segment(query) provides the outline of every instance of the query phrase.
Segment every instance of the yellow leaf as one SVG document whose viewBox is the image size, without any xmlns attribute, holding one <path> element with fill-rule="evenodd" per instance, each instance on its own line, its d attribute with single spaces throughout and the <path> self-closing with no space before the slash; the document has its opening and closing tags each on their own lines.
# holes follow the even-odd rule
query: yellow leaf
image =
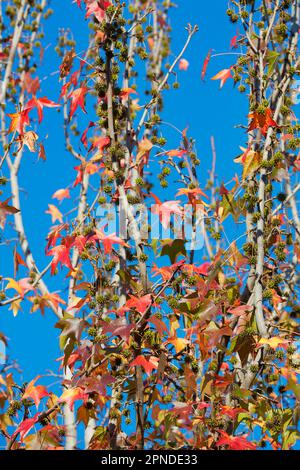
<svg viewBox="0 0 300 470">
<path fill-rule="evenodd" d="M 63 218 L 62 214 L 55 205 L 49 204 L 48 207 L 49 208 L 47 212 L 46 210 L 45 213 L 50 214 L 52 219 L 52 223 L 54 223 L 57 219 L 61 224 L 63 220 L 62 218 Z"/>
<path fill-rule="evenodd" d="M 145 138 L 139 143 L 138 149 L 137 160 L 138 163 L 144 155 L 149 153 L 151 150 L 153 146 L 152 142 L 149 139 Z"/>
<path fill-rule="evenodd" d="M 260 153 L 253 150 L 247 149 L 240 147 L 243 152 L 243 154 L 238 157 L 234 160 L 235 163 L 239 163 L 243 164 L 243 172 L 242 176 L 243 180 L 244 180 L 249 176 L 253 174 L 260 166 L 262 160 L 262 156 Z"/>
<path fill-rule="evenodd" d="M 22 310 L 21 305 L 21 303 L 22 299 L 18 299 L 20 300 L 15 300 L 15 301 L 11 303 L 11 305 L 9 309 L 10 310 L 13 312 L 13 316 L 16 317 L 19 311 Z"/>
<path fill-rule="evenodd" d="M 263 338 L 261 338 L 258 344 L 262 344 L 262 345 L 266 344 L 270 346 L 273 349 L 277 349 L 279 345 L 285 344 L 289 344 L 290 342 L 291 341 L 278 337 L 276 337 L 276 336 L 269 339 Z"/>
<path fill-rule="evenodd" d="M 183 338 L 175 338 L 169 341 L 175 348 L 177 354 L 178 353 L 184 349 L 186 349 L 185 348 L 189 342 L 189 341 Z"/>
</svg>

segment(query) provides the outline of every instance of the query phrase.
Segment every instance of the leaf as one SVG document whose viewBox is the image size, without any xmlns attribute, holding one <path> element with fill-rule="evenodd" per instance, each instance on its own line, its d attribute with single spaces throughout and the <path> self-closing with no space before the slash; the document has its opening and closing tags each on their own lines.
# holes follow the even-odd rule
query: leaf
<svg viewBox="0 0 300 470">
<path fill-rule="evenodd" d="M 274 127 L 278 128 L 279 127 L 277 123 L 273 120 L 273 112 L 270 108 L 266 108 L 263 113 L 256 111 L 252 113 L 247 116 L 252 120 L 248 128 L 248 133 L 252 130 L 259 129 L 264 137 L 265 136 L 266 136 L 269 128 Z"/>
<path fill-rule="evenodd" d="M 178 201 L 167 201 L 163 203 L 152 193 L 151 192 L 151 196 L 155 199 L 156 203 L 156 204 L 151 206 L 151 212 L 155 214 L 159 215 L 159 219 L 164 229 L 166 229 L 169 227 L 170 223 L 171 214 L 178 215 L 182 218 L 183 210 L 181 206 L 180 206 Z"/>
<path fill-rule="evenodd" d="M 76 56 L 76 54 L 74 48 L 73 48 L 69 51 L 67 51 L 60 66 L 60 78 L 64 78 L 69 75 L 70 72 L 73 64 L 74 59 Z"/>
<path fill-rule="evenodd" d="M 218 430 L 218 431 L 221 436 L 219 440 L 216 443 L 217 446 L 227 446 L 229 449 L 234 450 L 253 450 L 257 449 L 255 444 L 248 441 L 245 436 L 231 436 L 224 431 L 220 430 Z"/>
<path fill-rule="evenodd" d="M 4 278 L 9 281 L 5 288 L 6 290 L 9 289 L 14 289 L 23 299 L 26 292 L 34 290 L 34 288 L 31 282 L 31 278 L 24 278 L 17 281 L 15 279 L 9 278 Z"/>
<path fill-rule="evenodd" d="M 112 4 L 108 1 L 104 0 L 88 0 L 86 7 L 86 17 L 89 17 L 90 15 L 94 15 L 97 20 L 101 23 L 105 17 L 105 13 L 106 9 Z"/>
<path fill-rule="evenodd" d="M 43 119 L 43 108 L 46 107 L 53 108 L 60 107 L 60 104 L 58 104 L 48 99 L 47 97 L 37 98 L 35 96 L 27 103 L 27 107 L 32 108 L 30 109 L 37 108 L 38 113 L 38 117 L 39 123 L 41 123 Z"/>
<path fill-rule="evenodd" d="M 20 149 L 24 146 L 22 145 L 26 145 L 30 152 L 36 152 L 36 142 L 38 139 L 38 135 L 33 131 L 27 131 L 29 132 L 25 132 L 22 136 L 21 134 L 18 139 L 15 140 L 20 143 Z"/>
<path fill-rule="evenodd" d="M 173 149 L 175 150 L 171 150 L 167 152 L 166 151 L 166 155 L 172 158 L 175 157 L 181 158 L 188 152 L 185 150 L 179 150 Z"/>
<path fill-rule="evenodd" d="M 66 403 L 69 407 L 70 411 L 73 411 L 75 401 L 79 400 L 83 400 L 87 397 L 83 390 L 79 387 L 74 387 L 76 388 L 71 388 L 64 391 L 60 398 L 58 400 L 59 403 Z"/>
<path fill-rule="evenodd" d="M 52 195 L 52 199 L 56 199 L 60 201 L 61 201 L 66 198 L 70 199 L 70 193 L 69 189 L 59 189 Z"/>
<path fill-rule="evenodd" d="M 226 415 L 227 416 L 234 420 L 236 419 L 238 415 L 242 413 L 245 414 L 245 409 L 241 408 L 234 408 L 226 405 L 222 405 L 220 409 L 220 416 Z"/>
<path fill-rule="evenodd" d="M 204 62 L 201 74 L 201 79 L 204 80 L 207 70 L 208 65 L 210 61 L 212 52 L 212 49 L 210 49 L 204 61 Z"/>
<path fill-rule="evenodd" d="M 25 126 L 30 124 L 29 116 L 28 115 L 30 111 L 33 108 L 29 107 L 28 107 L 18 113 L 8 114 L 8 116 L 11 120 L 11 123 L 8 132 L 9 133 L 17 131 L 19 134 L 23 134 Z"/>
<path fill-rule="evenodd" d="M 120 93 L 119 96 L 122 100 L 127 100 L 131 93 L 132 94 L 137 94 L 137 91 L 135 89 L 128 87 L 130 88 L 122 88 Z"/>
<path fill-rule="evenodd" d="M 171 343 L 175 348 L 176 353 L 178 353 L 182 351 L 186 348 L 187 344 L 189 344 L 189 341 L 184 338 L 180 338 L 176 337 L 168 340 L 168 343 Z"/>
<path fill-rule="evenodd" d="M 204 205 L 208 205 L 202 201 L 201 197 L 198 197 L 199 195 L 204 197 L 207 198 L 209 197 L 199 188 L 192 188 L 194 189 L 188 188 L 182 188 L 177 192 L 177 196 L 179 196 L 184 195 L 188 197 L 189 201 L 189 203 L 193 205 L 198 201 L 202 203 Z"/>
<path fill-rule="evenodd" d="M 84 329 L 87 325 L 87 322 L 84 320 L 79 318 L 75 318 L 69 314 L 68 313 L 69 317 L 68 318 L 64 318 L 58 321 L 55 326 L 56 328 L 60 328 L 62 330 L 61 335 L 61 336 L 66 337 L 63 339 L 67 339 L 70 338 L 75 341 L 79 342 L 81 338 L 82 333 Z"/>
<path fill-rule="evenodd" d="M 138 149 L 137 157 L 136 158 L 138 164 L 140 162 L 143 157 L 144 159 L 146 164 L 148 163 L 149 157 L 150 152 L 153 147 L 153 145 L 151 141 L 149 139 L 145 138 L 143 140 L 139 142 Z"/>
<path fill-rule="evenodd" d="M 13 434 L 12 439 L 16 438 L 20 433 L 20 439 L 22 442 L 25 437 L 39 420 L 40 413 L 36 413 L 36 415 L 32 418 L 25 419 L 24 421 L 20 423 L 20 424 Z"/>
<path fill-rule="evenodd" d="M 196 378 L 196 374 L 192 371 L 190 364 L 185 364 L 184 367 L 185 390 L 186 398 L 187 400 L 191 400 L 193 398 L 195 391 L 197 388 Z"/>
<path fill-rule="evenodd" d="M 73 270 L 73 267 L 71 263 L 70 256 L 70 246 L 62 245 L 58 245 L 50 250 L 47 254 L 49 256 L 53 256 L 53 259 L 51 265 L 51 274 L 53 275 L 55 271 L 57 266 L 59 263 L 63 266 L 65 266 L 72 270 Z"/>
<path fill-rule="evenodd" d="M 183 71 L 187 71 L 189 67 L 189 63 L 186 59 L 182 58 L 179 62 L 179 70 Z"/>
<path fill-rule="evenodd" d="M 149 319 L 148 321 L 154 325 L 160 336 L 164 336 L 163 335 L 164 332 L 168 333 L 169 330 L 163 321 L 154 315 L 152 315 Z"/>
<path fill-rule="evenodd" d="M 26 263 L 25 262 L 22 258 L 20 254 L 17 251 L 16 247 L 15 247 L 13 252 L 14 270 L 14 276 L 16 276 L 18 272 L 20 264 L 21 266 L 27 267 Z"/>
<path fill-rule="evenodd" d="M 54 293 L 49 293 L 42 296 L 28 297 L 28 301 L 29 299 L 33 304 L 31 309 L 31 313 L 35 312 L 39 309 L 40 309 L 43 316 L 45 313 L 45 309 L 46 307 L 51 308 L 51 306 L 54 306 L 57 311 L 59 304 L 67 304 L 64 300 L 60 298 L 58 294 Z"/>
<path fill-rule="evenodd" d="M 130 295 L 130 299 L 126 302 L 125 306 L 120 309 L 128 310 L 133 309 L 134 309 L 142 315 L 147 311 L 151 304 L 152 303 L 152 299 L 151 294 L 147 294 L 144 296 L 140 297 L 136 297 L 132 295 Z"/>
<path fill-rule="evenodd" d="M 128 245 L 124 240 L 119 237 L 117 237 L 115 233 L 114 233 L 110 235 L 104 235 L 104 234 L 101 230 L 95 229 L 94 233 L 92 236 L 88 237 L 87 241 L 91 242 L 92 241 L 98 241 L 103 244 L 104 252 L 104 254 L 108 254 L 112 252 L 112 246 L 116 244 L 128 247 Z"/>
<path fill-rule="evenodd" d="M 110 145 L 110 137 L 106 136 L 99 136 L 101 137 L 97 137 L 93 140 L 92 147 L 92 148 L 96 148 L 99 152 L 101 154 L 102 154 L 104 149 L 108 146 Z"/>
<path fill-rule="evenodd" d="M 232 67 L 228 68 L 230 69 L 224 69 L 222 70 L 213 77 L 212 76 L 211 80 L 221 80 L 220 84 L 220 88 L 224 87 L 223 86 L 229 78 L 233 78 L 232 74 L 231 76 L 231 71 Z"/>
<path fill-rule="evenodd" d="M 280 57 L 280 53 L 275 50 L 275 51 L 268 50 L 266 56 L 266 60 L 268 65 L 268 69 L 267 74 L 269 78 L 273 72 L 275 66 L 278 61 L 279 57 Z"/>
<path fill-rule="evenodd" d="M 84 86 L 77 89 L 70 93 L 69 98 L 71 99 L 70 114 L 69 118 L 71 119 L 79 106 L 84 111 L 82 112 L 86 113 L 85 106 L 85 97 L 87 93 L 90 90 L 86 87 Z"/>
<path fill-rule="evenodd" d="M 35 382 L 40 378 L 38 377 L 37 377 L 28 384 L 25 390 L 22 399 L 31 398 L 34 402 L 36 406 L 37 409 L 39 405 L 41 400 L 41 399 L 49 395 L 48 391 L 47 391 L 46 387 L 42 386 L 43 385 L 34 386 Z"/>
<path fill-rule="evenodd" d="M 262 155 L 258 152 L 251 149 L 245 149 L 241 147 L 241 148 L 244 152 L 243 154 L 235 159 L 234 160 L 235 163 L 239 163 L 243 164 L 243 170 L 242 177 L 244 181 L 247 177 L 248 177 L 253 175 L 259 168 L 261 164 L 262 160 Z"/>
<path fill-rule="evenodd" d="M 139 366 L 143 367 L 147 375 L 150 376 L 153 370 L 158 368 L 159 359 L 158 358 L 154 356 L 150 356 L 148 361 L 144 356 L 140 355 L 129 364 L 130 367 Z"/>
<path fill-rule="evenodd" d="M 120 336 L 122 340 L 126 341 L 128 344 L 131 332 L 135 325 L 133 324 L 128 324 L 125 317 L 122 318 L 118 318 L 108 323 L 104 322 L 101 323 L 102 329 L 103 334 L 112 333 L 112 336 Z"/>
<path fill-rule="evenodd" d="M 18 300 L 13 301 L 10 306 L 9 309 L 10 310 L 13 312 L 13 316 L 16 317 L 19 311 L 22 310 L 21 305 L 22 299 L 18 299 Z"/>
<path fill-rule="evenodd" d="M 41 142 L 39 145 L 39 151 L 38 158 L 43 160 L 46 161 L 46 157 L 44 145 Z"/>
<path fill-rule="evenodd" d="M 79 423 L 82 422 L 84 424 L 85 428 L 88 426 L 90 416 L 89 415 L 89 411 L 87 407 L 83 405 L 82 405 L 78 408 L 77 413 L 77 420 Z"/>
<path fill-rule="evenodd" d="M 62 223 L 63 219 L 62 213 L 61 213 L 55 205 L 49 204 L 48 207 L 49 208 L 48 211 L 45 211 L 46 214 L 50 214 L 51 215 L 52 223 L 53 223 L 57 220 Z"/>
<path fill-rule="evenodd" d="M 288 340 L 278 337 L 275 336 L 269 339 L 265 338 L 261 338 L 258 343 L 258 345 L 267 345 L 271 348 L 273 349 L 277 349 L 280 345 L 288 345 L 290 342 L 290 340 Z"/>
<path fill-rule="evenodd" d="M 172 264 L 174 264 L 176 260 L 177 257 L 181 254 L 185 256 L 186 254 L 185 244 L 184 240 L 178 239 L 174 239 L 176 240 L 165 241 L 163 242 L 163 246 L 160 255 L 163 256 L 168 255 Z"/>
<path fill-rule="evenodd" d="M 233 49 L 237 48 L 237 40 L 239 36 L 239 33 L 237 34 L 233 37 L 232 38 L 230 42 L 230 48 Z"/>
<path fill-rule="evenodd" d="M 9 199 L 6 200 L 1 202 L 0 203 L 0 228 L 4 229 L 6 220 L 7 214 L 15 214 L 19 212 L 20 212 L 20 210 L 12 206 L 8 205 Z"/>
<path fill-rule="evenodd" d="M 90 128 L 94 127 L 95 125 L 96 124 L 92 121 L 90 121 L 88 126 L 83 133 L 80 140 L 85 147 L 87 147 L 88 144 L 87 139 L 87 134 Z"/>
</svg>

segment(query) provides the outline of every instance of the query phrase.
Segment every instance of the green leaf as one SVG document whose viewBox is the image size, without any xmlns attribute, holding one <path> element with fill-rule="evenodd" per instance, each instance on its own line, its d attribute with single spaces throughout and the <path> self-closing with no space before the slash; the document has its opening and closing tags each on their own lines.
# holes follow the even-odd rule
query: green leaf
<svg viewBox="0 0 300 470">
<path fill-rule="evenodd" d="M 169 240 L 166 242 L 162 248 L 161 252 L 161 256 L 163 256 L 168 255 L 172 264 L 176 263 L 176 259 L 179 254 L 186 255 L 185 242 L 186 241 L 179 239 L 177 239 L 173 241 Z"/>
<path fill-rule="evenodd" d="M 280 56 L 280 53 L 279 53 L 275 51 L 268 51 L 267 54 L 267 59 L 268 69 L 267 73 L 268 77 L 271 75 Z"/>
</svg>

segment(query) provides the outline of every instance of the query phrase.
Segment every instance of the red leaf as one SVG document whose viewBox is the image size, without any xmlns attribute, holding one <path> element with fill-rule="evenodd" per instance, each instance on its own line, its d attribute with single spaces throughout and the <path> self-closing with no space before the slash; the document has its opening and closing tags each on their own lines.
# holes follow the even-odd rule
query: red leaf
<svg viewBox="0 0 300 470">
<path fill-rule="evenodd" d="M 27 106 L 31 108 L 37 108 L 38 114 L 39 123 L 41 123 L 43 119 L 43 107 L 47 107 L 51 108 L 60 107 L 60 105 L 48 99 L 47 97 L 37 98 L 35 96 L 28 102 Z"/>
<path fill-rule="evenodd" d="M 128 245 L 124 240 L 119 237 L 117 237 L 115 233 L 114 233 L 110 235 L 106 235 L 100 230 L 96 229 L 91 237 L 89 237 L 88 241 L 98 241 L 103 244 L 104 250 L 104 254 L 107 254 L 112 252 L 112 247 L 115 243 L 116 244 L 123 246 L 128 246 Z"/>
<path fill-rule="evenodd" d="M 31 381 L 27 386 L 23 395 L 23 399 L 27 398 L 31 398 L 34 402 L 37 408 L 38 408 L 40 402 L 43 397 L 49 396 L 49 394 L 45 386 L 40 385 L 36 386 L 34 385 L 36 381 L 37 381 L 39 377 L 37 377 L 37 378 Z"/>
<path fill-rule="evenodd" d="M 142 316 L 147 310 L 152 302 L 151 294 L 148 294 L 142 297 L 136 297 L 132 295 L 131 295 L 129 301 L 128 299 L 125 305 L 125 306 L 120 309 L 127 310 L 135 308 Z"/>
<path fill-rule="evenodd" d="M 37 77 L 33 79 L 31 76 L 30 72 L 26 72 L 24 76 L 22 87 L 22 90 L 26 90 L 28 94 L 30 94 L 35 95 L 40 88 L 40 82 L 38 77 Z"/>
<path fill-rule="evenodd" d="M 50 250 L 47 254 L 49 256 L 53 256 L 53 259 L 51 265 L 51 274 L 53 275 L 55 271 L 58 264 L 61 263 L 61 265 L 65 266 L 72 270 L 73 270 L 73 267 L 71 263 L 70 256 L 70 246 L 62 245 L 58 245 Z"/>
<path fill-rule="evenodd" d="M 123 318 L 118 318 L 108 323 L 105 322 L 101 323 L 102 327 L 102 330 L 103 334 L 112 333 L 113 336 L 119 336 L 128 343 L 129 338 L 131 332 L 134 327 L 134 324 L 127 324 L 126 320 L 123 316 Z"/>
<path fill-rule="evenodd" d="M 248 131 L 249 132 L 252 130 L 259 129 L 263 135 L 264 136 L 266 136 L 269 128 L 272 127 L 279 127 L 277 123 L 273 120 L 273 111 L 269 108 L 267 108 L 264 113 L 255 112 L 251 113 L 248 117 L 252 119 L 252 120 L 249 126 Z"/>
<path fill-rule="evenodd" d="M 85 97 L 89 89 L 88 88 L 83 86 L 77 89 L 70 93 L 69 98 L 71 99 L 70 114 L 70 119 L 72 118 L 78 107 L 79 105 L 85 114 L 86 113 L 85 106 Z"/>
<path fill-rule="evenodd" d="M 182 209 L 179 204 L 178 201 L 167 201 L 163 203 L 152 193 L 150 193 L 153 198 L 155 199 L 156 203 L 156 204 L 151 207 L 151 212 L 152 212 L 159 215 L 159 219 L 161 222 L 164 229 L 167 229 L 170 223 L 171 214 L 178 215 L 182 218 Z"/>
<path fill-rule="evenodd" d="M 18 427 L 14 433 L 13 432 L 12 439 L 13 439 L 19 434 L 20 434 L 20 438 L 22 442 L 23 440 L 29 432 L 38 421 L 40 413 L 37 413 L 33 418 L 29 418 L 23 421 Z"/>
<path fill-rule="evenodd" d="M 105 13 L 106 9 L 112 4 L 108 1 L 104 0 L 88 0 L 86 7 L 86 17 L 88 17 L 93 14 L 100 23 L 105 18 Z"/>
<path fill-rule="evenodd" d="M 95 123 L 91 121 L 90 121 L 88 126 L 83 133 L 80 140 L 81 140 L 82 144 L 86 147 L 87 147 L 87 134 L 90 128 L 95 126 Z"/>
<path fill-rule="evenodd" d="M 256 445 L 248 441 L 245 436 L 231 436 L 224 431 L 219 430 L 218 432 L 219 432 L 222 437 L 217 441 L 216 445 L 219 446 L 227 446 L 232 450 L 254 450 L 256 449 Z"/>
<path fill-rule="evenodd" d="M 14 249 L 14 275 L 15 277 L 17 273 L 20 265 L 27 267 L 27 266 L 25 262 L 22 258 L 20 254 L 17 251 L 15 247 Z"/>
<path fill-rule="evenodd" d="M 46 157 L 44 145 L 41 142 L 39 145 L 39 149 L 38 158 L 43 160 L 46 161 Z"/>
<path fill-rule="evenodd" d="M 92 144 L 92 148 L 97 148 L 100 153 L 102 153 L 105 147 L 108 147 L 106 146 L 110 145 L 110 137 L 106 136 L 101 136 L 95 138 Z"/>
<path fill-rule="evenodd" d="M 142 366 L 144 369 L 147 375 L 151 375 L 152 371 L 153 370 L 158 368 L 158 365 L 159 359 L 154 356 L 150 356 L 148 361 L 144 356 L 141 355 L 137 356 L 135 360 L 133 360 L 130 364 L 131 367 L 136 366 Z"/>
<path fill-rule="evenodd" d="M 59 99 L 60 101 L 62 97 L 66 97 L 65 96 L 71 84 L 72 83 L 68 82 L 64 84 L 61 90 L 60 96 Z"/>
<path fill-rule="evenodd" d="M 230 44 L 230 48 L 234 49 L 237 48 L 237 40 L 239 36 L 239 34 L 236 35 L 231 39 Z"/>
<path fill-rule="evenodd" d="M 211 58 L 212 49 L 210 49 L 204 61 L 204 62 L 201 74 L 201 79 L 204 80 L 206 74 L 207 68 Z"/>
</svg>

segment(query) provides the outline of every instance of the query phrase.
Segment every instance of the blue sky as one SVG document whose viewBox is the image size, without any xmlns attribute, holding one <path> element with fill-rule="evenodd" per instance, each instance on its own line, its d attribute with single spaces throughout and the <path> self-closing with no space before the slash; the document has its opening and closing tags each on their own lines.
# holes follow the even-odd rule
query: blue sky
<svg viewBox="0 0 300 470">
<path fill-rule="evenodd" d="M 244 132 L 233 127 L 238 124 L 245 123 L 247 111 L 247 98 L 239 94 L 229 80 L 221 91 L 218 83 L 209 79 L 222 69 L 229 67 L 237 58 L 231 54 L 213 58 L 209 64 L 205 84 L 200 78 L 203 61 L 209 49 L 213 48 L 216 53 L 230 53 L 230 40 L 236 33 L 236 26 L 229 23 L 226 14 L 226 3 L 221 0 L 214 1 L 212 8 L 210 3 L 193 0 L 178 0 L 177 5 L 172 14 L 172 49 L 175 55 L 181 50 L 186 38 L 185 28 L 188 23 L 198 24 L 199 29 L 184 57 L 189 61 L 190 66 L 187 72 L 178 72 L 179 90 L 170 90 L 165 93 L 165 109 L 162 116 L 163 120 L 181 129 L 189 125 L 189 135 L 196 139 L 201 166 L 198 172 L 203 187 L 211 164 L 210 135 L 215 137 L 217 153 L 217 174 L 220 182 L 230 180 L 239 169 L 232 159 L 239 153 L 239 145 L 245 144 L 246 136 Z M 65 150 L 61 113 L 46 108 L 44 120 L 39 130 L 41 138 L 46 137 L 45 142 L 47 162 L 38 162 L 32 154 L 26 153 L 20 175 L 24 221 L 30 244 L 41 270 L 50 261 L 44 254 L 45 238 L 49 229 L 50 219 L 45 212 L 53 194 L 56 190 L 69 184 L 74 180 L 74 160 Z M 18 361 L 26 380 L 32 379 L 36 375 L 57 367 L 55 360 L 60 354 L 57 344 L 59 330 L 53 328 L 56 319 L 48 309 L 44 318 L 39 313 L 29 314 L 28 304 L 24 304 L 24 310 L 14 319 L 11 312 L 2 308 L 0 318 L 0 331 L 4 331 L 9 340 L 9 355 Z M 64 9 L 60 0 L 52 0 L 54 14 L 45 24 L 45 56 L 43 64 L 38 70 L 42 79 L 42 95 L 57 102 L 60 91 L 57 78 L 59 62 L 54 51 L 59 28 L 69 28 L 73 31 L 78 43 L 77 52 L 84 50 L 87 44 L 88 29 L 82 12 L 69 0 L 64 1 Z M 0 263 L 0 271 L 7 277 L 12 275 L 12 264 L 11 249 L 7 251 L 2 248 Z M 178 133 L 167 130 L 170 148 L 175 148 L 178 144 Z M 53 290 L 57 290 L 57 280 L 53 278 L 50 282 Z M 90 119 L 82 115 L 82 119 Z"/>
</svg>

